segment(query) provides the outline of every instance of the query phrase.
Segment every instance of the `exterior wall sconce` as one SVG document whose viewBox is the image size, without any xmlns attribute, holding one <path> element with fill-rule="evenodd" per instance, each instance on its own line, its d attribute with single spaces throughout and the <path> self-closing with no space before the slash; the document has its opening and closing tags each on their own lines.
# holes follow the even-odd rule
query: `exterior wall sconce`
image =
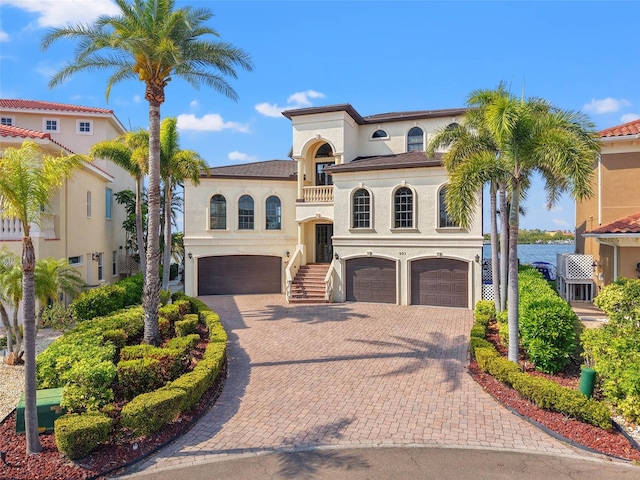
<svg viewBox="0 0 640 480">
<path fill-rule="evenodd" d="M 192 259 L 193 257 L 192 253 L 190 252 L 189 251 L 187 255 L 189 259 Z"/>
<path fill-rule="evenodd" d="M 339 255 L 336 251 L 336 253 L 334 253 L 334 258 L 335 260 L 339 260 Z"/>
<path fill-rule="evenodd" d="M 92 254 L 92 260 L 95 261 L 99 261 L 100 256 L 99 252 L 95 252 L 93 253 Z"/>
<path fill-rule="evenodd" d="M 475 256 L 475 262 L 478 263 L 480 262 L 480 257 L 477 253 Z"/>
<path fill-rule="evenodd" d="M 290 251 L 286 251 L 286 257 L 289 258 L 290 256 Z"/>
</svg>

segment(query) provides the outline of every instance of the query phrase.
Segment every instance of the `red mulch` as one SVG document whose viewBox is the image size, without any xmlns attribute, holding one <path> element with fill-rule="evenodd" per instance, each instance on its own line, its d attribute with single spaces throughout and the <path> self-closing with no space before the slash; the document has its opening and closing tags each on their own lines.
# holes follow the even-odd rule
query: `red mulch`
<svg viewBox="0 0 640 480">
<path fill-rule="evenodd" d="M 536 422 L 576 444 L 596 451 L 611 456 L 632 461 L 640 461 L 640 451 L 622 434 L 616 430 L 607 431 L 600 428 L 568 417 L 563 414 L 542 409 L 520 396 L 516 391 L 497 380 L 492 376 L 480 370 L 475 360 L 471 360 L 469 367 L 469 373 L 480 386 L 502 404 L 512 409 L 518 413 Z M 527 359 L 521 359 L 526 371 L 531 374 L 545 377 L 565 386 L 577 388 L 579 381 L 580 369 L 575 365 L 571 365 L 567 370 L 556 375 L 549 375 L 536 371 Z M 491 325 L 487 332 L 487 339 L 494 344 L 502 355 L 506 356 L 506 349 L 499 343 L 497 330 Z"/>
<path fill-rule="evenodd" d="M 0 424 L 0 451 L 5 451 L 8 465 L 0 464 L 0 480 L 76 480 L 95 479 L 120 469 L 152 453 L 162 446 L 186 433 L 195 423 L 215 402 L 222 391 L 227 374 L 226 363 L 211 388 L 204 394 L 199 403 L 192 411 L 180 414 L 175 420 L 155 435 L 134 439 L 126 437 L 126 432 L 118 432 L 109 444 L 101 446 L 87 457 L 78 461 L 71 461 L 58 452 L 53 433 L 41 434 L 40 439 L 43 449 L 39 454 L 30 456 L 26 454 L 26 439 L 24 434 L 15 434 L 16 415 L 15 411 Z M 200 359 L 209 340 L 204 337 L 193 352 L 194 358 Z"/>
</svg>

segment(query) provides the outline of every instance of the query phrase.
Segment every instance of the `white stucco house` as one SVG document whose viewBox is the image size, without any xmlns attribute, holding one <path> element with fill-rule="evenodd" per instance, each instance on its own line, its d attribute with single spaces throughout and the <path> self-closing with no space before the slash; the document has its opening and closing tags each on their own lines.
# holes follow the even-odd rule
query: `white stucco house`
<svg viewBox="0 0 640 480">
<path fill-rule="evenodd" d="M 291 302 L 333 302 L 356 301 L 471 308 L 481 296 L 482 216 L 480 206 L 469 231 L 458 228 L 447 216 L 444 203 L 447 175 L 438 154 L 430 159 L 424 153 L 430 137 L 437 130 L 456 122 L 464 113 L 464 109 L 390 113 L 363 117 L 349 104 L 286 110 L 283 115 L 291 121 L 293 129 L 292 159 L 211 168 L 203 174 L 198 187 L 185 183 L 185 292 L 190 295 L 261 293 L 282 293 Z"/>
</svg>

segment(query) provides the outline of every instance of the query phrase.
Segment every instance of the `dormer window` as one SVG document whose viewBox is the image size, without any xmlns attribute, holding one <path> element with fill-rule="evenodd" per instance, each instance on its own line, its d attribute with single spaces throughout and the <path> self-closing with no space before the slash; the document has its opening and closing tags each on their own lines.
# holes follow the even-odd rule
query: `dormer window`
<svg viewBox="0 0 640 480">
<path fill-rule="evenodd" d="M 424 151 L 424 133 L 422 129 L 418 127 L 414 127 L 409 130 L 407 137 L 407 152 L 418 151 Z"/>
<path fill-rule="evenodd" d="M 379 129 L 373 133 L 371 138 L 374 139 L 383 139 L 388 138 L 388 134 L 385 130 Z"/>
</svg>

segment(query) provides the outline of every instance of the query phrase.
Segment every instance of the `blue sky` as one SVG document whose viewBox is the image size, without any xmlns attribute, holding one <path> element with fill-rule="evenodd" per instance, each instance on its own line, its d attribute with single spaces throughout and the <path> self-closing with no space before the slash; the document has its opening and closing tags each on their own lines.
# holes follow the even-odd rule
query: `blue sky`
<svg viewBox="0 0 640 480">
<path fill-rule="evenodd" d="M 208 88 L 197 90 L 178 80 L 170 82 L 161 115 L 178 117 L 182 147 L 196 150 L 212 166 L 273 159 L 286 159 L 292 142 L 290 122 L 279 113 L 282 109 L 350 102 L 362 116 L 397 111 L 463 107 L 468 93 L 477 88 L 493 88 L 504 79 L 516 93 L 545 98 L 561 108 L 585 111 L 600 130 L 640 118 L 640 60 L 637 32 L 640 2 L 547 2 L 321 1 L 177 1 L 177 6 L 190 5 L 209 8 L 216 15 L 209 24 L 219 32 L 220 39 L 248 51 L 254 63 L 254 72 L 240 71 L 238 79 L 228 79 L 240 98 L 236 103 Z M 126 127 L 148 127 L 148 111 L 142 82 L 130 81 L 115 86 L 107 103 L 105 99 L 106 74 L 81 74 L 50 91 L 46 83 L 71 58 L 75 43 L 60 40 L 44 53 L 39 44 L 48 28 L 91 21 L 100 13 L 114 13 L 111 0 L 0 0 L 0 98 L 32 99 L 110 108 Z M 553 211 L 548 211 L 540 182 L 534 182 L 527 198 L 521 228 L 574 229 L 574 202 L 565 196 Z"/>
</svg>

